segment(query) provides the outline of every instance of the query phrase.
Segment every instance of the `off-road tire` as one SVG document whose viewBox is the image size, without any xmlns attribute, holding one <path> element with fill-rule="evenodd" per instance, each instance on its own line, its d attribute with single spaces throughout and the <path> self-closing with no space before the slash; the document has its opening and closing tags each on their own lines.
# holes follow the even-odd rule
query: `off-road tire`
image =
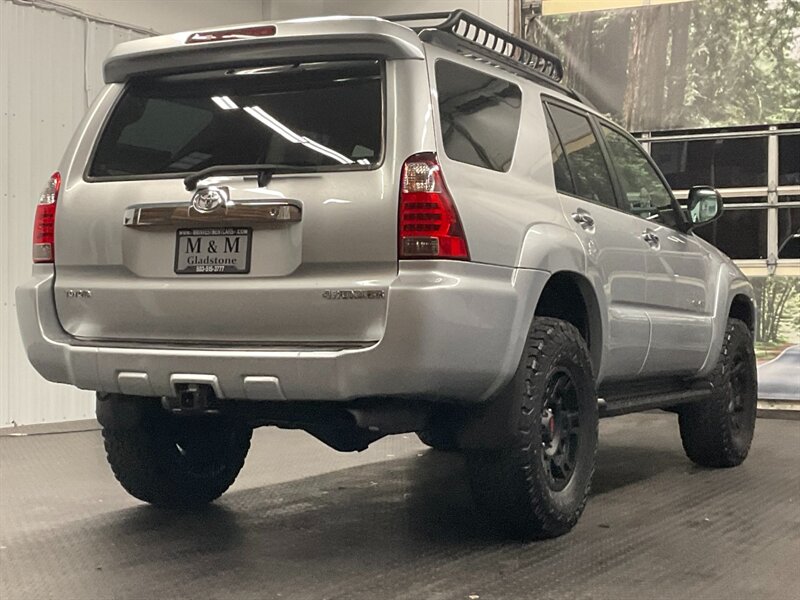
<svg viewBox="0 0 800 600">
<path fill-rule="evenodd" d="M 708 379 L 713 384 L 712 397 L 704 401 L 679 407 L 679 424 L 682 443 L 687 456 L 698 465 L 717 468 L 738 466 L 747 458 L 755 427 L 757 404 L 757 371 L 752 338 L 749 328 L 741 321 L 729 318 L 718 363 Z"/>
<path fill-rule="evenodd" d="M 174 416 L 156 406 L 145 410 L 139 423 L 134 428 L 114 428 L 104 427 L 102 432 L 108 461 L 118 481 L 133 496 L 151 504 L 163 507 L 194 507 L 209 503 L 224 493 L 234 481 L 243 465 L 250 446 L 252 430 L 249 426 L 215 415 L 186 417 Z"/>
<path fill-rule="evenodd" d="M 498 449 L 466 451 L 466 457 L 472 491 L 479 511 L 510 536 L 525 539 L 535 539 L 555 537 L 566 533 L 576 524 L 584 509 L 595 465 L 598 431 L 598 409 L 591 362 L 586 343 L 576 328 L 565 321 L 543 317 L 534 319 L 527 338 L 524 351 L 513 379 L 503 392 L 504 398 L 494 399 L 507 402 L 511 412 L 508 419 L 507 444 Z M 572 445 L 573 467 L 562 488 L 554 475 L 557 471 L 548 453 L 554 451 L 552 436 L 554 431 L 551 420 L 545 419 L 547 407 L 554 407 L 554 381 L 561 382 L 567 373 L 573 389 L 562 388 L 564 411 L 560 414 L 575 427 L 564 437 Z"/>
</svg>

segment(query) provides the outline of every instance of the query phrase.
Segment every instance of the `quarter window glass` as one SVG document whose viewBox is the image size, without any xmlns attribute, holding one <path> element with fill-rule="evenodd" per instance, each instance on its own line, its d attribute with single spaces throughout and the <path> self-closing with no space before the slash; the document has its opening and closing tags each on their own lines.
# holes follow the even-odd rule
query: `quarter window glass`
<svg viewBox="0 0 800 600">
<path fill-rule="evenodd" d="M 545 109 L 545 115 L 547 122 L 548 133 L 550 144 L 551 156 L 554 172 L 555 183 L 558 191 L 571 194 L 574 194 L 574 187 L 564 151 L 560 141 L 557 135 L 551 118 L 548 111 Z"/>
<path fill-rule="evenodd" d="M 508 171 L 512 161 L 519 127 L 521 103 L 521 91 L 516 85 L 448 61 L 438 60 L 435 68 L 439 108 L 444 150 L 447 156 L 453 160 L 497 171 Z"/>
<path fill-rule="evenodd" d="M 588 118 L 557 106 L 549 106 L 554 125 L 563 144 L 567 157 L 567 161 L 574 180 L 575 192 L 580 197 L 610 206 L 616 206 L 613 189 L 607 167 L 598 142 L 593 133 Z"/>
<path fill-rule="evenodd" d="M 615 130 L 603 125 L 602 129 L 608 146 L 608 150 L 620 181 L 623 191 L 623 209 L 645 218 L 650 218 L 660 216 L 664 210 L 672 214 L 672 207 L 671 196 L 642 150 L 632 141 Z"/>
</svg>

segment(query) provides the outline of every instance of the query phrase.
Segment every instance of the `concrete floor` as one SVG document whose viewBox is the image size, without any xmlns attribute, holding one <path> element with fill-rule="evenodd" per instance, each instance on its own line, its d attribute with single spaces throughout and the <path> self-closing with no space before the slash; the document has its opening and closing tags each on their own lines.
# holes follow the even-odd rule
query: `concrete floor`
<svg viewBox="0 0 800 600">
<path fill-rule="evenodd" d="M 234 487 L 213 506 L 198 512 L 159 511 L 131 499 L 117 485 L 105 463 L 99 431 L 0 438 L 0 599 L 173 598 L 386 599 L 586 599 L 591 598 L 800 599 L 800 421 L 759 420 L 752 454 L 741 468 L 710 471 L 693 466 L 682 454 L 675 416 L 658 412 L 602 421 L 599 461 L 591 500 L 578 527 L 564 538 L 531 544 L 511 543 L 498 538 L 478 521 L 465 484 L 460 456 L 426 450 L 413 436 L 397 436 L 381 441 L 362 454 L 338 454 L 302 433 L 263 429 L 256 432 L 248 462 Z"/>
</svg>

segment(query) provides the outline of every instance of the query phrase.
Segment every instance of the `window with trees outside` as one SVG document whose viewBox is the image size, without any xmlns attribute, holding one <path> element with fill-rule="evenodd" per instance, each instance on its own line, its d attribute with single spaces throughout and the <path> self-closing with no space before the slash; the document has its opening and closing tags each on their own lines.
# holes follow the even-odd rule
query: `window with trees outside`
<svg viewBox="0 0 800 600">
<path fill-rule="evenodd" d="M 800 123 L 788 125 L 733 128 L 723 131 L 696 130 L 692 132 L 640 134 L 640 139 L 668 180 L 679 202 L 685 203 L 689 188 L 694 185 L 713 185 L 724 197 L 725 211 L 719 220 L 695 230 L 696 234 L 718 247 L 736 261 L 754 285 L 759 309 L 756 337 L 760 351 L 768 354 L 774 348 L 780 348 L 800 330 Z"/>
</svg>

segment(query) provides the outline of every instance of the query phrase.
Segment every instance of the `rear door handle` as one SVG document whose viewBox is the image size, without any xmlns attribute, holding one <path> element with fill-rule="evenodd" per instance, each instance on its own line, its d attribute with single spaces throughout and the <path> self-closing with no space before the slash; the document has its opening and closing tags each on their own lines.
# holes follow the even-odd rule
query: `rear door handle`
<svg viewBox="0 0 800 600">
<path fill-rule="evenodd" d="M 592 216 L 586 211 L 582 209 L 578 209 L 576 212 L 571 215 L 574 221 L 579 224 L 585 229 L 589 229 L 594 228 L 595 222 Z"/>
<path fill-rule="evenodd" d="M 642 234 L 642 239 L 648 243 L 652 247 L 656 247 L 659 245 L 660 239 L 652 230 L 646 229 Z"/>
</svg>

